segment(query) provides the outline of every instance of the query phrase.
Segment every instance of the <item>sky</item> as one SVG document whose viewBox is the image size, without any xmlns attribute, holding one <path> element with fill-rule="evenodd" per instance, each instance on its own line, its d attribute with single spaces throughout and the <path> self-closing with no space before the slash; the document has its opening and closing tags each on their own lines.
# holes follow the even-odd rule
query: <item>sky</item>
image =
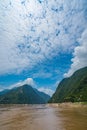
<svg viewBox="0 0 87 130">
<path fill-rule="evenodd" d="M 87 0 L 50 0 L 52 1 L 46 0 L 0 0 L 0 90 L 6 89 L 25 84 L 29 84 L 35 87 L 39 90 L 47 93 L 52 95 L 56 89 L 59 83 L 63 78 L 71 76 L 75 71 L 83 67 L 87 66 Z"/>
</svg>

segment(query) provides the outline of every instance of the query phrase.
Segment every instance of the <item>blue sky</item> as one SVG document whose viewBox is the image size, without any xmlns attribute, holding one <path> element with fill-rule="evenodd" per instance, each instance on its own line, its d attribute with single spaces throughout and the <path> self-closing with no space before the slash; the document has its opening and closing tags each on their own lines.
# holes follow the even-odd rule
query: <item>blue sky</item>
<svg viewBox="0 0 87 130">
<path fill-rule="evenodd" d="M 60 80 L 73 74 L 73 72 L 82 67 L 87 66 L 87 0 L 51 0 L 52 1 L 44 0 L 0 0 L 0 57 L 0 90 L 14 86 L 25 83 L 30 84 L 42 91 L 52 94 L 55 90 Z"/>
</svg>

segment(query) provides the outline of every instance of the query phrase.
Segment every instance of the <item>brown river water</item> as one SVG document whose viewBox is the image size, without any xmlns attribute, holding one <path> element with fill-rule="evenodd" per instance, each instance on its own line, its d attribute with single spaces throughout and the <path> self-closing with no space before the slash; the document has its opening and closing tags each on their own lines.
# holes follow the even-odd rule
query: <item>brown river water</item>
<svg viewBox="0 0 87 130">
<path fill-rule="evenodd" d="M 47 105 L 12 105 L 8 106 L 6 105 L 2 105 L 4 106 L 0 106 L 0 130 L 87 130 L 87 107 L 55 107 Z"/>
</svg>

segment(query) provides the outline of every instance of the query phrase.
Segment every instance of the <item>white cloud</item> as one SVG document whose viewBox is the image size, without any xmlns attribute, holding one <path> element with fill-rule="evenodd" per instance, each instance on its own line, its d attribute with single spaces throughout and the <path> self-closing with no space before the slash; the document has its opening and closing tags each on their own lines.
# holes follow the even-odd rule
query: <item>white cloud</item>
<svg viewBox="0 0 87 130">
<path fill-rule="evenodd" d="M 61 81 L 56 81 L 55 86 L 57 88 L 60 82 Z"/>
<path fill-rule="evenodd" d="M 33 79 L 31 78 L 27 78 L 24 82 L 24 84 L 28 84 L 29 85 L 34 86 L 34 84 L 35 84 Z"/>
<path fill-rule="evenodd" d="M 33 76 L 33 78 L 38 78 L 36 77 L 41 78 L 51 78 L 52 77 L 52 73 L 42 71 L 41 69 L 40 71 L 37 72 L 39 73 L 34 73 Z"/>
<path fill-rule="evenodd" d="M 0 91 L 4 91 L 3 90 L 7 88 L 2 85 L 0 85 Z"/>
<path fill-rule="evenodd" d="M 73 55 L 75 57 L 72 58 L 72 62 L 70 70 L 68 71 L 69 72 L 64 75 L 66 77 L 70 76 L 77 70 L 83 67 L 87 66 L 87 28 L 83 33 L 81 37 L 78 41 L 80 44 L 79 46 L 75 47 Z"/>
<path fill-rule="evenodd" d="M 41 63 L 47 58 L 52 58 L 53 55 L 57 55 L 60 51 L 68 51 L 72 49 L 77 38 L 78 38 L 85 27 L 87 25 L 84 13 L 86 4 L 83 5 L 83 0 L 76 0 L 78 1 L 73 0 L 69 2 L 68 0 L 64 1 L 58 0 L 60 1 L 53 1 L 55 0 L 48 1 L 48 0 L 40 2 L 37 0 L 30 0 L 32 1 L 26 0 L 0 0 L 0 74 L 11 73 L 19 73 L 24 70 L 27 69 L 31 69 L 37 64 L 41 62 Z"/>
<path fill-rule="evenodd" d="M 32 87 L 36 87 L 34 80 L 32 78 L 28 78 L 23 81 L 21 81 L 17 83 L 10 86 L 9 89 L 11 89 L 15 87 L 19 87 L 26 84 L 32 86 Z"/>
<path fill-rule="evenodd" d="M 38 90 L 47 94 L 51 96 L 53 96 L 51 95 L 55 92 L 53 90 L 45 87 L 40 87 L 42 88 L 38 88 Z"/>
</svg>

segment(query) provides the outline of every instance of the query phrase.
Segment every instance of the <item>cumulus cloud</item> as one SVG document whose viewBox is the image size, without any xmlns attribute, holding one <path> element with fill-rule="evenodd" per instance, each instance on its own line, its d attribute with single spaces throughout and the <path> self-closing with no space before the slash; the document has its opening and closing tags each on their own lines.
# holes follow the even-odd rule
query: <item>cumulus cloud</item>
<svg viewBox="0 0 87 130">
<path fill-rule="evenodd" d="M 82 34 L 81 38 L 78 40 L 79 44 L 79 46 L 75 47 L 73 55 L 75 57 L 72 58 L 72 62 L 70 70 L 68 71 L 69 72 L 64 75 L 66 77 L 70 76 L 77 70 L 83 67 L 87 66 L 87 28 Z"/>
<path fill-rule="evenodd" d="M 51 96 L 53 96 L 51 95 L 55 92 L 53 90 L 48 88 L 42 87 L 40 88 L 38 88 L 38 90 L 47 94 Z"/>
<path fill-rule="evenodd" d="M 27 69 L 31 69 L 36 65 L 39 63 L 43 62 L 45 59 L 49 59 L 56 55 L 60 52 L 70 50 L 72 49 L 76 40 L 84 29 L 87 24 L 86 22 L 87 22 L 84 14 L 86 10 L 86 0 L 76 0 L 78 1 L 72 0 L 73 1 L 68 0 L 64 1 L 65 0 L 60 0 L 56 1 L 52 0 L 51 1 L 45 0 L 30 0 L 32 1 L 26 0 L 0 0 L 0 74 L 11 73 L 19 73 Z"/>
<path fill-rule="evenodd" d="M 26 84 L 31 86 L 34 87 L 36 86 L 34 80 L 32 78 L 28 78 L 23 81 L 21 81 L 17 83 L 10 86 L 9 89 L 11 89 L 15 87 L 19 87 Z"/>
</svg>

